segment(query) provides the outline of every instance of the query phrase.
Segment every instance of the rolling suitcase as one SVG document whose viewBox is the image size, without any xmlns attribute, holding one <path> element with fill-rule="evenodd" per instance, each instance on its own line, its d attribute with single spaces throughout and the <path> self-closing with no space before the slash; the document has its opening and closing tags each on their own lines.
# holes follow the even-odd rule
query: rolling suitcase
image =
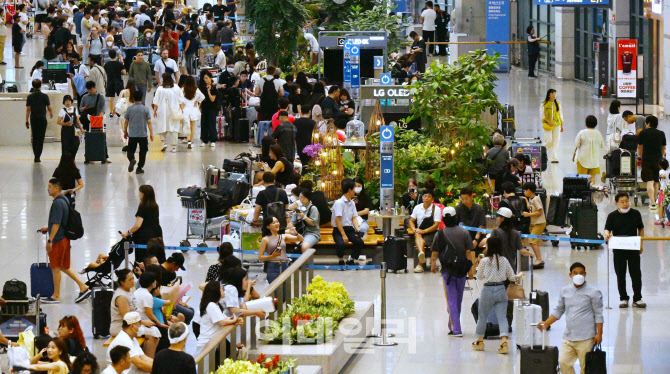
<svg viewBox="0 0 670 374">
<path fill-rule="evenodd" d="M 94 131 L 90 131 L 85 133 L 85 159 L 87 162 L 94 161 L 99 161 L 106 164 L 107 154 L 106 133 Z"/>
<path fill-rule="evenodd" d="M 496 336 L 500 336 L 500 330 L 497 315 L 494 310 L 491 310 L 487 319 L 487 324 L 485 334 L 485 338 Z M 514 308 L 514 303 L 513 299 L 508 301 L 507 314 L 508 326 L 511 332 L 513 320 Z M 471 312 L 477 324 L 479 316 L 478 310 L 479 302 L 479 298 L 477 298 L 472 305 Z"/>
<path fill-rule="evenodd" d="M 384 242 L 383 251 L 383 257 L 388 267 L 388 271 L 393 272 L 403 271 L 407 274 L 407 239 L 393 236 L 387 236 Z"/>
<path fill-rule="evenodd" d="M 569 203 L 569 199 L 564 198 L 562 194 L 556 195 L 551 195 L 549 199 L 549 205 L 546 216 L 547 224 L 550 225 L 561 226 L 561 227 L 565 226 L 568 210 Z"/>
<path fill-rule="evenodd" d="M 110 335 L 111 313 L 110 307 L 113 297 L 114 291 L 103 287 L 94 287 L 92 290 L 92 330 L 94 338 L 105 337 Z"/>
<path fill-rule="evenodd" d="M 503 136 L 508 137 L 514 137 L 515 133 L 515 121 L 514 106 L 505 104 L 504 108 L 501 113 L 501 129 Z"/>
<path fill-rule="evenodd" d="M 543 335 L 533 334 L 531 330 L 535 328 L 531 326 L 531 324 L 536 325 L 542 321 L 541 316 L 542 311 L 540 306 L 532 304 L 524 304 L 522 300 L 517 300 L 513 312 L 514 328 L 517 345 L 529 345 L 533 344 L 538 345 L 542 344 Z"/>
<path fill-rule="evenodd" d="M 558 356 L 559 358 L 559 351 L 558 347 L 550 346 L 545 346 L 544 341 L 545 329 L 541 335 L 543 343 L 541 345 L 541 349 L 538 348 L 536 344 L 522 345 L 518 347 L 520 352 L 520 374 L 534 374 L 538 373 L 547 374 L 553 374 L 558 373 L 559 367 Z M 535 335 L 536 324 L 527 327 L 529 327 L 531 335 Z"/>
<path fill-rule="evenodd" d="M 568 209 L 568 215 L 572 229 L 570 233 L 571 238 L 591 240 L 601 240 L 602 236 L 598 231 L 598 210 L 596 204 L 582 203 L 584 202 L 571 204 Z M 574 248 L 586 247 L 593 248 L 598 248 L 601 244 L 589 243 L 583 243 L 571 242 L 571 247 Z"/>
<path fill-rule="evenodd" d="M 541 306 L 541 317 L 543 321 L 549 318 L 550 310 L 549 301 L 549 297 L 548 292 L 540 290 L 533 290 L 530 294 L 530 300 L 531 304 Z"/>
<path fill-rule="evenodd" d="M 221 140 L 225 139 L 225 133 L 227 125 L 226 119 L 224 115 L 218 115 L 216 121 L 217 137 L 220 141 Z"/>
<path fill-rule="evenodd" d="M 234 125 L 232 131 L 233 141 L 240 143 L 248 143 L 249 139 L 249 118 L 239 118 L 234 121 Z"/>
<path fill-rule="evenodd" d="M 590 175 L 585 175 L 574 174 L 570 175 L 566 175 L 563 179 L 563 196 L 567 198 L 583 198 L 585 194 L 590 193 L 591 186 L 590 181 Z"/>
<path fill-rule="evenodd" d="M 54 292 L 53 274 L 49 263 L 48 254 L 45 263 L 40 263 L 40 243 L 41 241 L 38 237 L 37 244 L 37 262 L 32 264 L 30 268 L 31 290 L 31 296 L 35 297 L 39 296 L 45 298 L 51 297 Z"/>
</svg>

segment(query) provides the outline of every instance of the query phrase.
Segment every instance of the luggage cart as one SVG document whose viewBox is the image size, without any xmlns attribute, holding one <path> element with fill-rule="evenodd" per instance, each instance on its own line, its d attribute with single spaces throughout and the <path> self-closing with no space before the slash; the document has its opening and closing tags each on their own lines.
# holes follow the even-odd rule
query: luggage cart
<svg viewBox="0 0 670 374">
<path fill-rule="evenodd" d="M 189 239 L 199 239 L 202 241 L 196 247 L 207 247 L 206 240 L 220 240 L 220 234 L 221 226 L 229 223 L 229 217 L 225 215 L 211 218 L 207 218 L 207 196 L 206 192 L 199 188 L 178 189 L 178 194 L 183 208 L 186 208 L 186 238 L 180 242 L 180 246 L 187 247 L 191 246 Z M 200 254 L 204 254 L 206 251 L 196 251 Z"/>
<path fill-rule="evenodd" d="M 19 340 L 19 334 L 25 330 L 28 326 L 34 326 L 33 333 L 37 336 L 43 332 L 46 326 L 46 315 L 42 312 L 39 294 L 34 300 L 7 300 L 7 304 L 3 307 L 0 313 L 0 332 L 8 339 L 15 342 Z M 32 351 L 31 356 L 37 353 Z"/>
<path fill-rule="evenodd" d="M 241 216 L 234 217 L 231 217 L 231 231 L 238 231 L 240 239 L 240 259 L 244 267 L 257 266 L 264 266 L 264 263 L 260 261 L 256 258 L 255 260 L 245 260 L 244 250 L 259 251 L 260 247 L 260 242 L 262 238 L 262 231 L 260 225 L 254 225 L 248 218 Z"/>
<path fill-rule="evenodd" d="M 634 203 L 636 207 L 638 202 L 638 197 L 637 193 L 638 189 L 637 175 L 635 153 L 624 149 L 616 150 L 605 156 L 607 166 L 606 169 L 609 174 L 609 185 L 613 195 L 615 195 L 620 192 L 625 192 L 634 197 Z M 616 164 L 616 158 L 619 158 L 619 168 L 618 170 L 611 165 Z M 643 203 L 646 195 L 646 188 L 644 189 Z"/>
</svg>

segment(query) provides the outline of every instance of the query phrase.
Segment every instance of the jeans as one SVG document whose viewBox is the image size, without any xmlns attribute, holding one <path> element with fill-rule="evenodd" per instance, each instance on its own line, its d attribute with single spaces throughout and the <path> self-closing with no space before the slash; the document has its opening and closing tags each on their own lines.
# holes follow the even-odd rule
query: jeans
<svg viewBox="0 0 670 374">
<path fill-rule="evenodd" d="M 264 136 L 266 136 L 265 132 L 267 132 L 267 136 L 271 136 L 273 133 L 272 125 L 271 121 L 260 121 L 258 124 L 258 128 L 256 142 L 257 145 L 261 145 L 261 141 Z"/>
<path fill-rule="evenodd" d="M 47 121 L 46 117 L 34 117 L 30 116 L 30 126 L 32 138 L 32 147 L 34 155 L 34 160 L 40 160 L 41 155 L 43 151 L 43 148 L 47 125 Z"/>
<path fill-rule="evenodd" d="M 137 167 L 139 168 L 143 168 L 145 164 L 146 159 L 146 155 L 148 151 L 148 138 L 144 137 L 130 137 L 128 141 L 127 156 L 128 160 L 131 161 L 135 160 L 134 154 L 138 145 L 139 145 L 139 161 Z"/>
<path fill-rule="evenodd" d="M 353 226 L 345 226 L 343 228 L 346 235 L 348 239 L 353 245 L 351 257 L 356 260 L 361 255 L 364 244 L 363 240 L 361 238 L 360 233 L 357 232 Z M 336 249 L 338 258 L 343 258 L 345 250 L 345 242 L 340 232 L 337 228 L 333 228 L 333 238 L 336 244 Z"/>
<path fill-rule="evenodd" d="M 142 92 L 142 103 L 144 106 L 146 97 L 147 90 L 147 86 L 145 85 L 136 85 L 136 90 Z"/>
<path fill-rule="evenodd" d="M 615 250 L 613 252 L 613 259 L 615 272 L 617 276 L 617 281 L 618 289 L 621 301 L 630 300 L 626 290 L 626 271 L 627 267 L 631 278 L 633 293 L 633 303 L 642 299 L 641 291 L 642 283 L 640 265 L 640 255 L 638 251 L 622 250 Z"/>
<path fill-rule="evenodd" d="M 267 277 L 268 284 L 273 282 L 278 278 L 280 274 L 288 268 L 288 262 L 268 262 Z"/>
<path fill-rule="evenodd" d="M 185 56 L 186 68 L 188 73 L 191 74 L 196 74 L 197 62 L 197 55 L 194 53 L 190 54 L 186 54 Z"/>
<path fill-rule="evenodd" d="M 487 322 L 487 317 L 490 313 L 493 309 L 497 315 L 500 332 L 500 336 L 508 336 L 509 328 L 507 317 L 507 313 L 508 299 L 504 285 L 499 285 L 495 286 L 484 286 L 479 297 L 479 308 L 478 313 L 480 317 L 477 322 L 476 331 L 476 336 L 484 338 Z"/>
<path fill-rule="evenodd" d="M 177 315 L 178 313 L 182 313 L 185 317 L 185 322 L 187 325 L 190 324 L 195 314 L 194 309 L 189 307 L 185 307 L 178 304 L 174 307 L 173 311 L 173 315 Z"/>
<path fill-rule="evenodd" d="M 442 276 L 444 281 L 445 293 L 449 314 L 449 329 L 456 334 L 461 334 L 462 332 L 460 321 L 461 308 L 463 299 L 464 289 L 466 281 L 466 277 L 461 277 L 461 278 L 453 276 L 447 273 L 443 273 Z"/>
</svg>

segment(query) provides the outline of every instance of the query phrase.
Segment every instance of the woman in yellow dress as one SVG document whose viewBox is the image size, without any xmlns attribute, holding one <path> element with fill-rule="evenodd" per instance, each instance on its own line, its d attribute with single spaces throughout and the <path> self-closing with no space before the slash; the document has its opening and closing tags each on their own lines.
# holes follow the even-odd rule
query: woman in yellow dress
<svg viewBox="0 0 670 374">
<path fill-rule="evenodd" d="M 545 145 L 547 149 L 547 153 L 550 158 L 552 163 L 558 163 L 558 149 L 560 138 L 560 132 L 563 132 L 563 117 L 560 105 L 556 99 L 556 89 L 549 89 L 541 106 L 541 115 L 544 134 Z"/>
</svg>

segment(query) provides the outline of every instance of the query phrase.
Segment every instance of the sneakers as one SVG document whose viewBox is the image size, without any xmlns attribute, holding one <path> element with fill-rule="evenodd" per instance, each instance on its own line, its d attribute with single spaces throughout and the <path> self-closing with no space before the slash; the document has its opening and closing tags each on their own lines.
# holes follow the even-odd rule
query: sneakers
<svg viewBox="0 0 670 374">
<path fill-rule="evenodd" d="M 134 169 L 135 163 L 136 165 L 136 159 L 135 161 L 134 159 L 130 161 L 128 168 L 128 172 L 132 172 Z"/>
<path fill-rule="evenodd" d="M 552 160 L 551 163 L 559 164 L 558 163 L 560 162 L 557 160 Z"/>
<path fill-rule="evenodd" d="M 653 204 L 649 206 L 649 209 L 652 210 L 657 210 L 657 205 L 655 204 Z"/>
<path fill-rule="evenodd" d="M 166 151 L 168 147 L 166 143 L 165 143 L 162 145 L 161 152 L 165 152 Z"/>
<path fill-rule="evenodd" d="M 418 257 L 419 263 L 421 263 L 422 264 L 426 262 L 425 256 L 425 252 L 420 252 L 418 253 Z"/>
<path fill-rule="evenodd" d="M 113 118 L 114 117 L 114 113 L 110 113 L 109 118 Z"/>
<path fill-rule="evenodd" d="M 619 308 L 626 308 L 630 305 L 629 304 L 628 300 L 624 300 L 619 304 Z"/>
<path fill-rule="evenodd" d="M 138 167 L 136 170 L 136 174 L 143 174 L 144 172 L 143 168 Z"/>
<path fill-rule="evenodd" d="M 175 147 L 174 145 L 171 149 L 171 153 L 176 153 L 177 151 L 176 145 Z"/>
<path fill-rule="evenodd" d="M 210 148 L 214 149 L 216 145 L 214 142 L 211 142 L 210 144 Z"/>
<path fill-rule="evenodd" d="M 187 144 L 187 148 L 189 149 L 192 149 L 192 143 L 190 140 Z"/>
<path fill-rule="evenodd" d="M 424 271 L 423 265 L 419 264 L 414 268 L 414 273 L 423 273 Z"/>
<path fill-rule="evenodd" d="M 60 302 L 60 300 L 54 299 L 52 297 L 49 297 L 45 298 L 41 298 L 40 301 L 41 303 L 46 304 L 59 304 Z"/>
<path fill-rule="evenodd" d="M 75 300 L 75 303 L 79 303 L 91 296 L 92 292 L 92 291 L 90 288 L 85 291 L 79 293 Z"/>
<path fill-rule="evenodd" d="M 125 152 L 123 153 L 127 152 L 128 147 L 127 145 L 122 147 L 122 152 Z"/>
<path fill-rule="evenodd" d="M 350 259 L 346 261 L 346 265 L 351 266 L 355 266 L 356 264 L 354 260 L 350 258 Z"/>
<path fill-rule="evenodd" d="M 646 308 L 647 305 L 646 304 L 641 298 L 640 300 L 636 301 L 635 300 L 632 304 L 633 307 L 640 308 Z"/>
<path fill-rule="evenodd" d="M 360 257 L 359 255 L 358 261 L 357 259 L 359 265 L 362 266 L 366 265 L 367 263 L 367 259 L 365 255 L 361 255 Z"/>
<path fill-rule="evenodd" d="M 205 143 L 200 143 L 200 147 L 206 147 L 207 144 Z"/>
<path fill-rule="evenodd" d="M 451 330 L 448 334 L 449 337 L 463 337 L 463 333 L 462 332 L 460 333 L 455 333 L 452 331 Z"/>
</svg>

